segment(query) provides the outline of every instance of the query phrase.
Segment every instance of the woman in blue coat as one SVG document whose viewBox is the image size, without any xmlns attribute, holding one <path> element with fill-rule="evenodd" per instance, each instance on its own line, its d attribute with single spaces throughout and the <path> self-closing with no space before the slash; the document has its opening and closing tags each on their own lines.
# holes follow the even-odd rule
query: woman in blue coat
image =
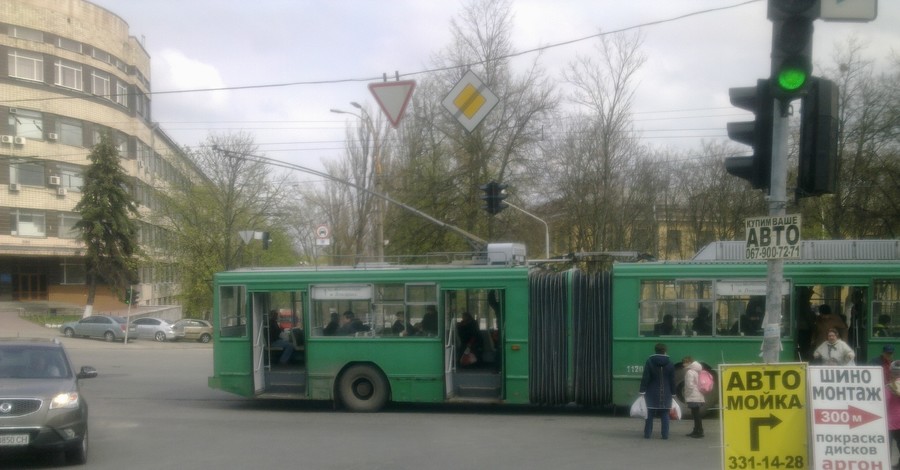
<svg viewBox="0 0 900 470">
<path fill-rule="evenodd" d="M 649 439 L 652 433 L 654 416 L 659 416 L 661 420 L 661 433 L 662 439 L 668 439 L 669 433 L 669 411 L 673 403 L 674 389 L 674 366 L 666 352 L 668 348 L 662 343 L 656 343 L 655 348 L 655 354 L 651 355 L 646 361 L 640 386 L 640 393 L 644 396 L 648 411 L 644 429 L 644 438 Z"/>
</svg>

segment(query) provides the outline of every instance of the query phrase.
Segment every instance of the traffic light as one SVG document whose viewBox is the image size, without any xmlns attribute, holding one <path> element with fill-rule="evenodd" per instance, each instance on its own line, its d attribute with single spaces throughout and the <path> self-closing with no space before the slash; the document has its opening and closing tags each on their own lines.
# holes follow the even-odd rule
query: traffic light
<svg viewBox="0 0 900 470">
<path fill-rule="evenodd" d="M 751 146 L 754 153 L 750 156 L 742 156 L 726 157 L 725 162 L 726 171 L 730 174 L 749 181 L 754 189 L 765 189 L 769 187 L 771 176 L 771 164 L 774 102 L 770 90 L 770 82 L 766 80 L 757 80 L 757 87 L 742 87 L 729 89 L 729 95 L 732 104 L 740 108 L 753 112 L 755 116 L 755 121 L 733 122 L 727 123 L 727 132 L 731 139 Z"/>
<path fill-rule="evenodd" d="M 136 305 L 140 299 L 140 291 L 135 290 L 134 286 L 129 286 L 126 291 L 124 300 L 126 304 Z"/>
<path fill-rule="evenodd" d="M 797 195 L 801 197 L 808 196 L 815 196 L 834 192 L 837 175 L 837 166 L 838 160 L 837 147 L 839 131 L 838 110 L 839 88 L 834 82 L 820 78 L 813 78 L 810 83 L 808 92 L 802 101 L 800 136 L 799 167 L 797 185 Z"/>
<path fill-rule="evenodd" d="M 508 185 L 498 183 L 492 180 L 492 181 L 485 185 L 480 186 L 480 189 L 486 193 L 480 198 L 486 202 L 482 207 L 484 209 L 493 216 L 509 206 L 502 201 L 508 196 L 504 192 Z"/>
<path fill-rule="evenodd" d="M 768 0 L 768 18 L 773 22 L 771 78 L 773 87 L 772 91 L 774 96 L 785 103 L 802 96 L 811 80 L 812 66 L 812 49 L 813 21 L 820 16 L 820 0 Z"/>
<path fill-rule="evenodd" d="M 263 249 L 266 250 L 268 249 L 271 241 L 270 234 L 270 232 L 262 232 L 262 241 Z"/>
</svg>

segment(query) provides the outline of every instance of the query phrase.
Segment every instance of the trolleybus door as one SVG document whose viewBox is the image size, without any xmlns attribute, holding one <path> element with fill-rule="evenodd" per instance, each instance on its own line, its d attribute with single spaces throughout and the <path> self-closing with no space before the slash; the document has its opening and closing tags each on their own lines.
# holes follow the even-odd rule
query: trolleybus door
<svg viewBox="0 0 900 470">
<path fill-rule="evenodd" d="M 253 343 L 252 347 L 253 365 L 254 387 L 255 393 L 259 394 L 265 390 L 265 361 L 268 357 L 265 353 L 266 341 L 267 315 L 266 310 L 268 305 L 264 294 L 255 293 L 252 298 L 252 333 Z"/>
<path fill-rule="evenodd" d="M 455 397 L 455 382 L 454 377 L 456 370 L 456 337 L 457 333 L 455 319 L 453 315 L 447 313 L 446 317 L 445 340 L 445 375 L 446 397 L 448 399 Z"/>
</svg>

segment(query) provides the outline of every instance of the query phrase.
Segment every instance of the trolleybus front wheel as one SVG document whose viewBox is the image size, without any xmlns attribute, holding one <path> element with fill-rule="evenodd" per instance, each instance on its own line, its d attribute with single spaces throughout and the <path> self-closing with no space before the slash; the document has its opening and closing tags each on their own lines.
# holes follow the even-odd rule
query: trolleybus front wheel
<svg viewBox="0 0 900 470">
<path fill-rule="evenodd" d="M 361 412 L 372 412 L 380 410 L 386 403 L 388 398 L 388 382 L 381 372 L 374 367 L 366 365 L 356 365 L 350 367 L 341 375 L 338 386 L 339 397 L 346 408 L 352 411 Z"/>
</svg>

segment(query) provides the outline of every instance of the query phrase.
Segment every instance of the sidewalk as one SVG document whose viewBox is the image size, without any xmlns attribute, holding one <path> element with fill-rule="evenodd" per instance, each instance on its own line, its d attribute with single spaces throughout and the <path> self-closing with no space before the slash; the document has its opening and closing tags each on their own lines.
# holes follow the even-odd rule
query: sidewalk
<svg viewBox="0 0 900 470">
<path fill-rule="evenodd" d="M 0 337 L 31 337 L 48 338 L 60 336 L 58 329 L 43 327 L 20 317 L 19 314 L 25 310 L 20 304 L 13 302 L 0 302 Z"/>
</svg>

